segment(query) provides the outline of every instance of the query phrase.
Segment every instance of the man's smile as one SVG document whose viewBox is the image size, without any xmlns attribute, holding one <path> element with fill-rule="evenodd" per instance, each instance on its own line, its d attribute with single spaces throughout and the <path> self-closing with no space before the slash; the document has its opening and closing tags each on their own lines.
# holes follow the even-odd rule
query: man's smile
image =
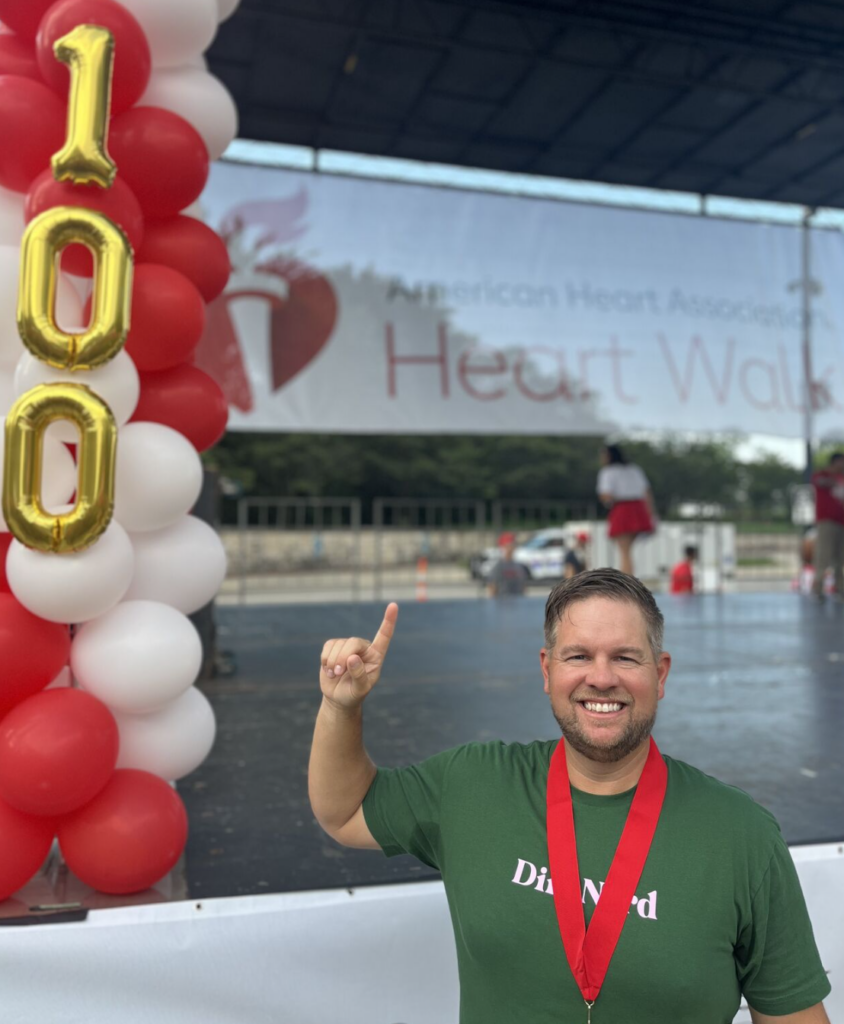
<svg viewBox="0 0 844 1024">
<path fill-rule="evenodd" d="M 585 699 L 574 702 L 581 707 L 589 719 L 613 720 L 618 718 L 624 713 L 628 706 L 625 702 L 615 701 L 603 699 Z"/>
</svg>

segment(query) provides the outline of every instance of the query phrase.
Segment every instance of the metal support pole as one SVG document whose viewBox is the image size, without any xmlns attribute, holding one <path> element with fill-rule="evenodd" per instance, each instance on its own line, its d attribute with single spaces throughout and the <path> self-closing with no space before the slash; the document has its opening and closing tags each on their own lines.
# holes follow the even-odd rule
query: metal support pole
<svg viewBox="0 0 844 1024">
<path fill-rule="evenodd" d="M 804 425 L 805 457 L 804 480 L 809 483 L 812 475 L 814 420 L 814 397 L 812 359 L 812 302 L 813 284 L 811 276 L 811 232 L 810 221 L 814 211 L 812 207 L 807 207 L 804 214 L 802 226 L 802 265 L 801 284 L 802 306 L 802 354 L 804 393 Z"/>
</svg>

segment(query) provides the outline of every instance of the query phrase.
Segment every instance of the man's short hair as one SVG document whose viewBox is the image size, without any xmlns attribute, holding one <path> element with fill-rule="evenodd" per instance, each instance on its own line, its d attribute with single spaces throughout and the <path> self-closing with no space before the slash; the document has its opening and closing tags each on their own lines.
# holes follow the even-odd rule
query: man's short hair
<svg viewBox="0 0 844 1024">
<path fill-rule="evenodd" d="M 844 460 L 844 451 L 835 451 L 829 455 L 828 464 L 831 464 L 837 460 Z"/>
<path fill-rule="evenodd" d="M 698 555 L 698 551 L 697 547 L 692 545 L 684 546 L 684 554 L 687 559 L 697 559 Z"/>
<path fill-rule="evenodd" d="M 595 597 L 601 597 L 635 604 L 644 616 L 649 644 L 656 661 L 662 652 L 664 633 L 664 619 L 651 592 L 635 577 L 610 568 L 601 568 L 583 572 L 556 585 L 548 597 L 545 612 L 545 644 L 549 651 L 556 645 L 558 625 L 568 606 Z"/>
</svg>

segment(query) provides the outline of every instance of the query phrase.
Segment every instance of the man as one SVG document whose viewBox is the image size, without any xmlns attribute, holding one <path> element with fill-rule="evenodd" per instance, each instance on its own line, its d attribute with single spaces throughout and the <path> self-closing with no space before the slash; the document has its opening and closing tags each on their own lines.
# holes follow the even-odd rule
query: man
<svg viewBox="0 0 844 1024">
<path fill-rule="evenodd" d="M 461 986 L 460 1024 L 730 1024 L 745 994 L 755 1024 L 830 1024 L 821 1001 L 831 990 L 818 956 L 794 865 L 774 819 L 745 794 L 657 751 L 649 739 L 672 660 L 662 648 L 663 619 L 649 591 L 634 577 L 600 568 L 561 582 L 549 595 L 540 661 L 547 695 L 564 740 L 522 744 L 471 743 L 403 769 L 376 769 L 362 746 L 362 703 L 380 676 L 399 612 L 392 603 L 373 642 L 355 638 L 326 641 L 319 675 L 323 698 L 314 733 L 309 779 L 312 808 L 323 829 L 346 846 L 412 854 L 442 872 L 454 926 Z"/>
<path fill-rule="evenodd" d="M 815 489 L 817 530 L 814 548 L 814 571 L 813 593 L 819 600 L 824 598 L 824 576 L 828 567 L 833 569 L 835 596 L 840 600 L 844 595 L 844 452 L 834 452 L 830 457 L 826 468 L 816 471 L 811 478 Z"/>
<path fill-rule="evenodd" d="M 513 558 L 516 545 L 514 539 L 503 544 L 501 557 L 494 565 L 491 571 L 488 587 L 489 597 L 509 597 L 520 596 L 524 594 L 529 576 L 527 568 Z"/>
<path fill-rule="evenodd" d="M 684 549 L 684 559 L 672 568 L 670 587 L 671 594 L 690 594 L 694 592 L 694 585 L 693 566 L 698 557 L 697 547 L 687 545 Z"/>
<path fill-rule="evenodd" d="M 582 532 L 577 534 L 575 541 L 575 545 L 568 550 L 565 556 L 563 564 L 563 578 L 568 579 L 586 570 L 586 548 L 590 538 L 588 533 Z"/>
</svg>

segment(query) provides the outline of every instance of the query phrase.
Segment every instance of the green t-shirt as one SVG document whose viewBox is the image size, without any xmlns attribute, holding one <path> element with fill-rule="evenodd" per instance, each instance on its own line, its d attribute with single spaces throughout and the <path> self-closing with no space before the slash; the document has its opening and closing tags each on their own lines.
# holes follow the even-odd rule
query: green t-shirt
<svg viewBox="0 0 844 1024">
<path fill-rule="evenodd" d="M 822 1001 L 831 991 L 816 946 L 796 871 L 775 819 L 742 791 L 726 785 L 677 760 L 667 757 L 668 783 L 664 806 L 636 895 L 591 1017 L 594 1024 L 731 1024 L 743 994 L 756 1010 L 771 1015 L 787 1015 Z M 380 769 L 363 803 L 367 826 L 388 857 L 407 852 L 442 872 L 455 934 L 461 990 L 460 1024 L 580 1024 L 586 1020 L 585 1006 L 565 957 L 552 894 L 547 891 L 546 780 L 555 740 L 528 744 L 474 743 L 450 750 L 408 768 Z M 614 855 L 635 790 L 609 797 L 572 791 L 585 917 L 589 920 Z"/>
</svg>

